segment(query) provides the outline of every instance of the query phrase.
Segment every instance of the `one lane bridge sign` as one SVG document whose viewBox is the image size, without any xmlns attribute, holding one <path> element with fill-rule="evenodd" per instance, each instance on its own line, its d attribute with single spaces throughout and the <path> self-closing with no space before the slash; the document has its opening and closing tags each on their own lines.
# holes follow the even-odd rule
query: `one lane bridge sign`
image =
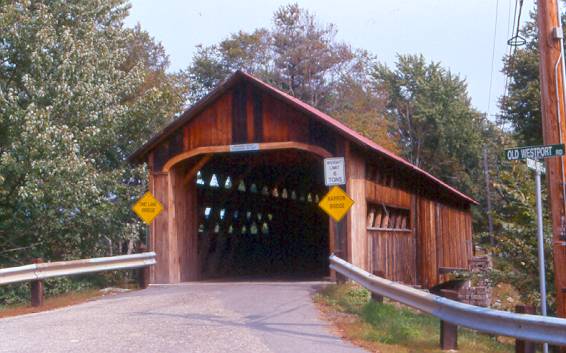
<svg viewBox="0 0 566 353">
<path fill-rule="evenodd" d="M 513 161 L 518 160 L 530 159 L 537 160 L 551 157 L 564 156 L 565 152 L 564 144 L 556 144 L 552 145 L 530 146 L 522 147 L 518 147 L 507 149 L 505 149 L 505 153 L 507 160 Z"/>
<path fill-rule="evenodd" d="M 136 202 L 132 209 L 147 225 L 151 224 L 154 219 L 161 213 L 163 209 L 163 205 L 154 197 L 152 193 L 148 191 Z"/>
</svg>

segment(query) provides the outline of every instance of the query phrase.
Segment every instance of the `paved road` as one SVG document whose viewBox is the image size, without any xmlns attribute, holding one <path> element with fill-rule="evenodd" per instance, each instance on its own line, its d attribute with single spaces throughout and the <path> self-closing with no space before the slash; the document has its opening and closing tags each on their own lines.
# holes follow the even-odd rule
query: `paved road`
<svg viewBox="0 0 566 353">
<path fill-rule="evenodd" d="M 364 352 L 332 334 L 328 324 L 320 319 L 311 299 L 312 294 L 323 282 L 240 282 L 222 283 L 202 282 L 189 284 L 153 286 L 145 290 L 117 295 L 58 310 L 4 319 L 0 319 L 0 352 L 44 353 L 83 352 L 121 353 L 126 352 L 147 352 L 164 353 L 173 352 L 218 353 L 222 352 L 263 353 L 273 352 L 282 353 L 351 353 Z"/>
</svg>

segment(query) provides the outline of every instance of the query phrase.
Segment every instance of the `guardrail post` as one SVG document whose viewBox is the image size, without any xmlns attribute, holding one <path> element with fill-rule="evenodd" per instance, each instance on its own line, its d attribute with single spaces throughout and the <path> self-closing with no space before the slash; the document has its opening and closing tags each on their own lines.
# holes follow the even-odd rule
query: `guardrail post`
<svg viewBox="0 0 566 353">
<path fill-rule="evenodd" d="M 38 307 L 44 305 L 44 284 L 42 280 L 36 280 L 30 282 L 30 286 L 31 302 L 32 307 Z M 43 263 L 43 259 L 39 258 L 32 259 L 32 263 L 36 264 Z"/>
<path fill-rule="evenodd" d="M 457 350 L 458 330 L 458 326 L 448 322 L 441 320 L 440 323 L 440 348 L 443 350 Z M 440 289 L 440 295 L 448 299 L 458 301 L 458 293 L 456 290 Z"/>
<path fill-rule="evenodd" d="M 535 353 L 535 344 L 532 342 L 516 339 L 515 350 L 516 353 Z M 516 313 L 525 314 L 535 314 L 535 307 L 528 305 L 524 305 L 516 305 L 515 309 Z"/>
<path fill-rule="evenodd" d="M 380 295 L 372 292 L 371 295 L 372 300 L 378 303 L 383 303 L 383 296 Z M 382 271 L 374 271 L 373 275 L 384 278 L 385 277 L 385 273 Z"/>
<path fill-rule="evenodd" d="M 149 266 L 145 266 L 138 269 L 138 284 L 140 289 L 144 289 L 148 288 L 149 284 Z M 147 251 L 145 244 L 141 243 L 139 247 L 139 252 L 142 253 Z"/>
</svg>

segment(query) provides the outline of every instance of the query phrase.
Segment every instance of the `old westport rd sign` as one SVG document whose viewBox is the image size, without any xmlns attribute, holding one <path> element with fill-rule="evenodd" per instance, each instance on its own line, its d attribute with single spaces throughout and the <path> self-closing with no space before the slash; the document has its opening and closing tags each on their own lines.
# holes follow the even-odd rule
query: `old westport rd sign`
<svg viewBox="0 0 566 353">
<path fill-rule="evenodd" d="M 522 147 L 518 147 L 507 149 L 505 149 L 505 153 L 507 160 L 513 161 L 514 160 L 518 160 L 531 159 L 535 160 L 559 156 L 564 156 L 565 152 L 564 144 L 555 144 L 553 145 L 530 146 Z"/>
</svg>

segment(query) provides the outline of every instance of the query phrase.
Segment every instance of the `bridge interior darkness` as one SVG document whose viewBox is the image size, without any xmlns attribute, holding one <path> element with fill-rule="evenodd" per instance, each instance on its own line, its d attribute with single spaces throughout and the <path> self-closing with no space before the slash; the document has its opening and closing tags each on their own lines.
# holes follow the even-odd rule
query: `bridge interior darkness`
<svg viewBox="0 0 566 353">
<path fill-rule="evenodd" d="M 223 154 L 214 155 L 197 174 L 196 179 L 198 194 L 198 253 L 202 279 L 264 276 L 319 277 L 328 274 L 328 217 L 316 205 L 326 191 L 323 181 L 322 163 L 318 157 L 308 152 L 291 150 Z"/>
</svg>

